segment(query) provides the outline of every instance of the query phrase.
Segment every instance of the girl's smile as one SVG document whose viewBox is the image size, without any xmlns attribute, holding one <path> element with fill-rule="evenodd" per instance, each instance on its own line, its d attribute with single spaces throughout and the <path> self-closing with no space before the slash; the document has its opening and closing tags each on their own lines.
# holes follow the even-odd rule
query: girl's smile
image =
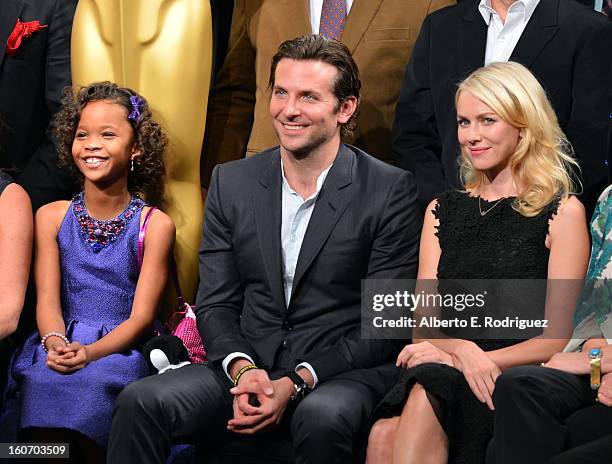
<svg viewBox="0 0 612 464">
<path fill-rule="evenodd" d="M 95 169 L 100 167 L 103 163 L 107 161 L 107 158 L 103 158 L 95 156 L 91 156 L 93 157 L 85 157 L 83 158 L 86 166 L 89 168 Z"/>
</svg>

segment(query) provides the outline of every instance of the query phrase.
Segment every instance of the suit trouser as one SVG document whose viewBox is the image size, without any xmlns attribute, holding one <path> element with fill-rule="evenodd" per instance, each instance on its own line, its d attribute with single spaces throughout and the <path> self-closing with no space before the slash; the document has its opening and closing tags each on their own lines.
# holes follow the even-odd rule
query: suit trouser
<svg viewBox="0 0 612 464">
<path fill-rule="evenodd" d="M 231 383 L 223 371 L 216 366 L 190 365 L 179 369 L 145 378 L 131 384 L 119 395 L 113 414 L 113 423 L 109 442 L 107 463 L 164 463 L 173 442 L 197 442 L 206 447 L 208 442 L 212 447 L 221 439 L 225 439 L 232 433 L 226 431 L 227 422 L 232 416 L 232 397 L 229 393 Z M 343 379 L 332 379 L 320 384 L 298 405 L 288 423 L 296 456 L 296 463 L 346 463 L 355 461 L 355 452 L 360 449 L 361 430 L 381 396 L 375 390 L 359 382 Z"/>
<path fill-rule="evenodd" d="M 573 448 L 567 451 L 562 453 L 551 460 L 548 464 L 609 464 L 612 458 L 612 435 L 593 441 L 578 447 Z"/>
<path fill-rule="evenodd" d="M 612 409 L 595 402 L 595 392 L 590 388 L 588 376 L 578 376 L 554 369 L 531 366 L 523 366 L 507 370 L 497 379 L 494 393 L 495 413 L 494 436 L 494 460 L 495 464 L 544 464 L 556 457 L 552 462 L 556 464 L 577 463 L 587 462 L 591 464 L 610 463 L 610 454 L 604 459 L 597 460 L 597 456 L 610 452 L 612 445 Z M 580 433 L 580 429 L 586 431 L 593 428 L 596 421 L 596 432 Z M 574 437 L 570 437 L 570 429 L 579 431 Z M 569 447 L 576 447 L 569 451 L 564 451 Z M 581 460 L 577 460 L 576 456 L 581 456 Z"/>
</svg>

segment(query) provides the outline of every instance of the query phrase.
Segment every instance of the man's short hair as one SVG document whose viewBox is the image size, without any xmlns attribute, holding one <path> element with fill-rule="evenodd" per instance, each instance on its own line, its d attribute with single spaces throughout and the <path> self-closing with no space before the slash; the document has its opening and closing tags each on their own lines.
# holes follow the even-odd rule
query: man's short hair
<svg viewBox="0 0 612 464">
<path fill-rule="evenodd" d="M 276 68 L 281 59 L 306 60 L 321 61 L 337 68 L 337 77 L 331 85 L 331 89 L 337 100 L 336 110 L 340 109 L 340 105 L 352 97 L 357 98 L 357 108 L 350 118 L 341 128 L 341 135 L 345 137 L 351 134 L 356 125 L 359 107 L 361 83 L 358 68 L 348 48 L 342 42 L 320 35 L 305 35 L 283 42 L 278 49 L 272 60 L 269 82 L 269 88 L 273 89 L 275 82 L 275 74 Z"/>
</svg>

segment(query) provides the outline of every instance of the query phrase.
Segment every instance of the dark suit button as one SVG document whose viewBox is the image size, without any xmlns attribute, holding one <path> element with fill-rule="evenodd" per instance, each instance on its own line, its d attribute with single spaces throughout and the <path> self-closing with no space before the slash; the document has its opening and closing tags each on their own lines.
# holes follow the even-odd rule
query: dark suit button
<svg viewBox="0 0 612 464">
<path fill-rule="evenodd" d="M 292 331 L 293 328 L 291 324 L 287 321 L 283 321 L 282 326 L 282 330 L 285 331 Z"/>
<path fill-rule="evenodd" d="M 283 340 L 282 345 L 283 348 L 287 348 L 288 346 L 288 344 L 287 340 Z"/>
</svg>

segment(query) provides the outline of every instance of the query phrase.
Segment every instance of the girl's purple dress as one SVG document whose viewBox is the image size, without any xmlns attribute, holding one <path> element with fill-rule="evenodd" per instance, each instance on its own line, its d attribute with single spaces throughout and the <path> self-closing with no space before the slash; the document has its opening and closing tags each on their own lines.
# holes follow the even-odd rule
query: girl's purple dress
<svg viewBox="0 0 612 464">
<path fill-rule="evenodd" d="M 56 235 L 59 248 L 62 288 L 62 305 L 67 337 L 71 341 L 78 341 L 82 344 L 91 344 L 108 333 L 130 316 L 138 276 L 137 249 L 140 214 L 145 202 L 136 197 L 132 198 L 127 208 L 116 218 L 106 221 L 97 221 L 88 215 L 81 192 L 72 202 Z M 135 349 L 102 358 L 71 374 L 61 374 L 46 366 L 46 354 L 41 345 L 39 333 L 33 333 L 16 352 L 9 368 L 9 378 L 5 395 L 5 402 L 0 420 L 3 440 L 15 438 L 3 435 L 17 432 L 25 427 L 64 428 L 72 429 L 90 437 L 102 446 L 106 444 L 111 425 L 111 416 L 115 400 L 124 387 L 131 382 L 150 373 L 143 356 Z"/>
</svg>

